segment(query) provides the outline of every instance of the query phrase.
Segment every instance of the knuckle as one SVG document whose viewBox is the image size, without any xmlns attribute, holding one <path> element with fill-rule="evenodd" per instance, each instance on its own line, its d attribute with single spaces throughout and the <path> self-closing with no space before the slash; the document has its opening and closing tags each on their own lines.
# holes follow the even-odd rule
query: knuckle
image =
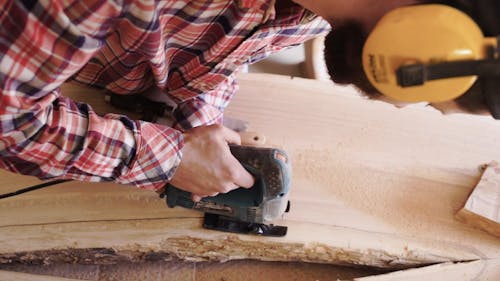
<svg viewBox="0 0 500 281">
<path fill-rule="evenodd" d="M 223 193 L 227 193 L 231 191 L 236 188 L 236 185 L 235 185 L 231 183 L 226 185 L 225 185 L 223 189 L 224 189 L 223 192 Z"/>
<path fill-rule="evenodd" d="M 223 126 L 219 124 L 213 124 L 208 127 L 210 127 L 215 130 L 217 131 L 221 131 L 223 128 Z"/>
<path fill-rule="evenodd" d="M 230 191 L 229 186 L 227 185 L 221 185 L 217 190 L 217 192 L 222 193 L 226 193 Z"/>
</svg>

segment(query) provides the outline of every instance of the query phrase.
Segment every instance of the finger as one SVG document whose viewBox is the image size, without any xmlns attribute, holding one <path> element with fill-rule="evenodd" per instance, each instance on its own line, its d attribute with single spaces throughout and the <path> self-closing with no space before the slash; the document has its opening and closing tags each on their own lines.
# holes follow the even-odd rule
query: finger
<svg viewBox="0 0 500 281">
<path fill-rule="evenodd" d="M 232 191 L 238 188 L 240 186 L 233 182 L 227 182 L 223 187 L 221 186 L 222 187 L 218 190 L 219 192 L 220 193 L 227 193 Z"/>
<path fill-rule="evenodd" d="M 202 198 L 203 197 L 195 194 L 192 194 L 191 197 L 192 201 L 195 202 L 199 202 Z"/>
<path fill-rule="evenodd" d="M 235 181 L 233 182 L 240 187 L 246 188 L 250 188 L 254 185 L 255 181 L 255 180 L 252 174 L 250 174 L 239 162 L 237 163 L 239 167 L 236 173 Z"/>
<path fill-rule="evenodd" d="M 222 131 L 224 139 L 230 144 L 234 144 L 239 145 L 241 144 L 241 140 L 240 135 L 236 132 L 226 127 L 222 126 Z"/>
</svg>

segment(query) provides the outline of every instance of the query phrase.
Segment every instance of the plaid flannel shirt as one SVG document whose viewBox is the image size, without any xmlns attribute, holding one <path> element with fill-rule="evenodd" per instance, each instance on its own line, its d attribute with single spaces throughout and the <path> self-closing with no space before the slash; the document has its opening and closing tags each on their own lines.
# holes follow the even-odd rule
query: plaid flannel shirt
<svg viewBox="0 0 500 281">
<path fill-rule="evenodd" d="M 305 10 L 293 5 L 276 13 L 274 2 L 270 0 L 120 1 L 81 0 L 53 1 L 4 1 L 0 2 L 0 168 L 45 179 L 52 178 L 67 178 L 85 181 L 111 181 L 152 189 L 161 188 L 173 175 L 180 161 L 183 142 L 182 131 L 188 128 L 220 122 L 223 110 L 237 89 L 234 74 L 241 65 L 257 61 L 280 49 L 300 43 L 326 31 L 329 25 L 321 19 L 304 20 Z M 177 103 L 175 128 L 129 119 L 124 116 L 109 114 L 100 117 L 88 105 L 75 102 L 63 96 L 59 85 L 69 80 L 123 94 L 136 93 L 155 85 Z"/>
</svg>

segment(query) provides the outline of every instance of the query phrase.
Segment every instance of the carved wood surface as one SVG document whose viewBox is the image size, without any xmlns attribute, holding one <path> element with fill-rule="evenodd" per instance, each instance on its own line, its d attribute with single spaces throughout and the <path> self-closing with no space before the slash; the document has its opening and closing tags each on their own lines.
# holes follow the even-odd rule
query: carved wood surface
<svg viewBox="0 0 500 281">
<path fill-rule="evenodd" d="M 485 117 L 445 116 L 431 109 L 418 106 L 401 109 L 379 102 L 358 97 L 351 89 L 311 80 L 259 74 L 245 74 L 240 77 L 241 88 L 225 115 L 249 121 L 250 129 L 266 136 L 268 145 L 284 148 L 291 156 L 294 168 L 291 195 L 291 211 L 275 223 L 287 225 L 290 231 L 285 238 L 269 238 L 222 233 L 201 229 L 201 213 L 178 208 L 168 209 L 154 192 L 119 185 L 71 182 L 0 201 L 0 263 L 37 261 L 54 262 L 108 263 L 123 260 L 144 260 L 167 259 L 174 256 L 190 260 L 212 260 L 249 259 L 368 265 L 379 267 L 402 268 L 441 262 L 500 258 L 500 240 L 456 220 L 453 216 L 462 206 L 481 176 L 480 166 L 500 158 L 500 123 Z M 66 84 L 62 93 L 93 104 L 98 112 L 117 111 L 104 104 L 102 95 L 94 90 Z M 0 176 L 0 193 L 10 192 L 39 181 L 33 178 L 15 175 L 1 171 Z"/>
</svg>

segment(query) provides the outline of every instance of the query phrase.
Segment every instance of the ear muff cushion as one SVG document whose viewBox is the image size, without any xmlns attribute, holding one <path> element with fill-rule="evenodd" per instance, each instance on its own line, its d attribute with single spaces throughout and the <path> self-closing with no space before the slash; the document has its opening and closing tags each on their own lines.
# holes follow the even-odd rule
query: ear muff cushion
<svg viewBox="0 0 500 281">
<path fill-rule="evenodd" d="M 481 79 L 482 90 L 484 98 L 492 116 L 496 119 L 500 119 L 500 77 L 486 77 Z"/>
<path fill-rule="evenodd" d="M 461 0 L 463 1 L 458 1 L 459 5 L 463 5 L 465 7 L 458 7 L 470 14 L 470 15 L 478 24 L 485 35 L 495 37 L 500 36 L 500 1 L 496 0 Z M 480 83 L 482 88 L 483 96 L 492 116 L 496 119 L 500 119 L 500 77 L 480 77 Z"/>
<path fill-rule="evenodd" d="M 455 0 L 448 4 L 461 10 L 469 15 L 479 26 L 485 36 L 492 37 L 496 37 L 500 35 L 500 1 L 496 0 Z M 488 108 L 492 116 L 496 119 L 500 119 L 500 77 L 481 77 L 478 82 L 480 83 L 482 94 Z"/>
</svg>

